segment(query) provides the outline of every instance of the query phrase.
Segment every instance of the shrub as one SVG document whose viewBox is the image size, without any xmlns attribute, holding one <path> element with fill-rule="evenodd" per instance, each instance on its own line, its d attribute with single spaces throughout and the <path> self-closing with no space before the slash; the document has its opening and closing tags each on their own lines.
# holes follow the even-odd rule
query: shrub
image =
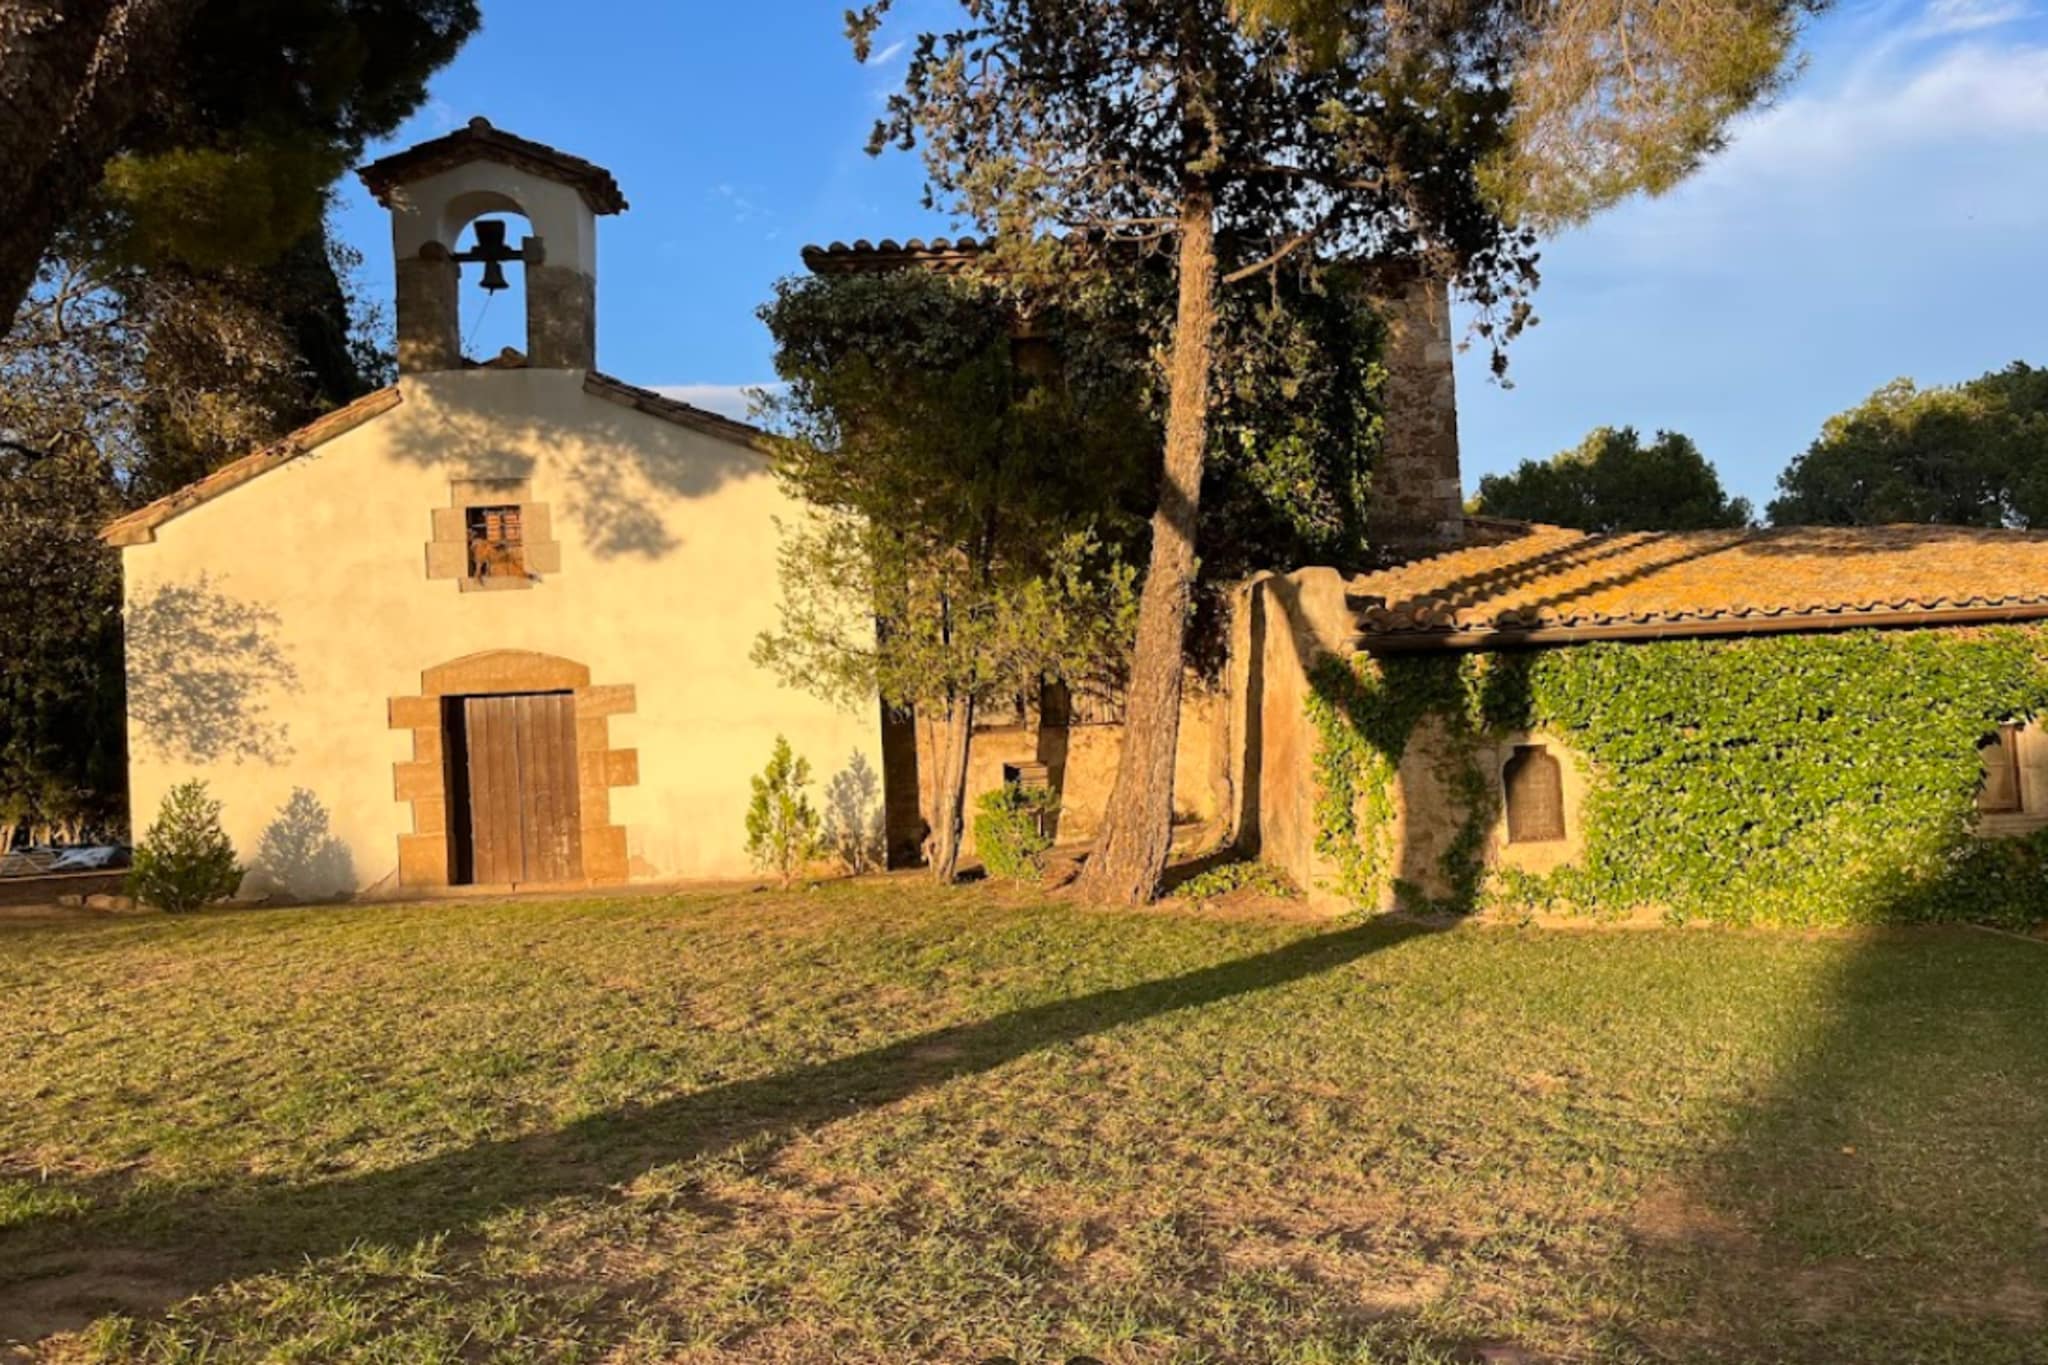
<svg viewBox="0 0 2048 1365">
<path fill-rule="evenodd" d="M 204 782 L 196 780 L 177 785 L 166 794 L 156 819 L 137 848 L 127 883 L 130 894 L 140 901 L 172 913 L 188 912 L 234 895 L 244 873 L 237 863 L 234 848 L 220 824 L 221 803 L 210 796 Z"/>
<path fill-rule="evenodd" d="M 751 779 L 753 793 L 746 819 L 746 849 L 759 869 L 777 876 L 785 889 L 791 885 L 807 863 L 819 855 L 822 845 L 819 815 L 809 802 L 810 766 L 806 760 L 795 756 L 786 738 L 778 735 L 770 760 L 762 773 Z"/>
<path fill-rule="evenodd" d="M 1240 890 L 1250 890 L 1262 895 L 1284 899 L 1296 899 L 1302 894 L 1283 870 L 1252 858 L 1211 867 L 1183 882 L 1173 893 L 1174 897 L 1200 907 Z"/>
<path fill-rule="evenodd" d="M 824 825 L 824 842 L 850 875 L 860 876 L 877 868 L 883 863 L 885 848 L 884 814 L 880 779 L 864 755 L 855 749 L 847 766 L 830 780 L 825 788 L 826 806 Z"/>
<path fill-rule="evenodd" d="M 1056 794 L 1045 788 L 1025 788 L 1016 783 L 1008 783 L 983 795 L 978 801 L 974 829 L 977 851 L 989 876 L 1006 880 L 1035 880 L 1044 873 L 1046 851 L 1052 846 L 1048 826 L 1059 805 Z"/>
</svg>

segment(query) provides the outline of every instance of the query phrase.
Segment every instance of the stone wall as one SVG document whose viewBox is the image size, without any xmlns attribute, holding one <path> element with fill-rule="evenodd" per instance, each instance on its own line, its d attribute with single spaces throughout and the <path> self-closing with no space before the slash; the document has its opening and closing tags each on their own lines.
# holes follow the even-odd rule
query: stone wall
<svg viewBox="0 0 2048 1365">
<path fill-rule="evenodd" d="M 963 858 L 974 859 L 973 817 L 976 800 L 1002 785 L 1009 765 L 1043 764 L 1061 805 L 1053 836 L 1058 844 L 1086 843 L 1100 828 L 1120 756 L 1123 727 L 1117 724 L 1043 725 L 1034 716 L 1027 723 L 976 728 L 970 747 L 966 796 L 967 824 L 962 847 Z M 1175 814 L 1187 844 L 1206 847 L 1232 836 L 1228 767 L 1231 755 L 1227 696 L 1192 679 L 1184 692 L 1175 774 Z M 892 768 L 889 795 L 891 851 L 917 846 L 930 825 L 935 805 L 933 782 L 943 730 L 939 723 L 919 718 L 914 722 L 917 807 L 906 828 L 907 808 L 901 797 L 903 768 Z"/>
<path fill-rule="evenodd" d="M 1234 593 L 1228 686 L 1243 738 L 1234 757 L 1237 846 L 1288 873 L 1308 894 L 1311 905 L 1335 911 L 1346 907 L 1325 887 L 1336 871 L 1315 850 L 1317 787 L 1315 769 L 1317 735 L 1308 718 L 1309 670 L 1323 653 L 1348 653 L 1355 626 L 1342 576 L 1331 568 L 1311 568 L 1284 575 L 1260 575 Z"/>
<path fill-rule="evenodd" d="M 1463 507 L 1449 295 L 1445 283 L 1410 273 L 1386 280 L 1376 292 L 1375 302 L 1389 326 L 1382 360 L 1386 368 L 1385 423 L 1381 453 L 1373 471 L 1368 510 L 1368 537 L 1373 554 L 1384 560 L 1407 559 L 1455 548 L 1463 538 Z"/>
</svg>

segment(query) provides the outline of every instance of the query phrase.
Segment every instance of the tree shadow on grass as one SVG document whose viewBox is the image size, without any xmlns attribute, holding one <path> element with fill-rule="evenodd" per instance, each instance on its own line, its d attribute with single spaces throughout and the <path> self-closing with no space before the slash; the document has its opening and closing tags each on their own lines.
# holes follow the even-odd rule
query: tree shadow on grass
<svg viewBox="0 0 2048 1365">
<path fill-rule="evenodd" d="M 0 1234 L 0 1289 L 77 1264 L 174 1254 L 177 1268 L 158 1285 L 141 1279 L 126 1286 L 117 1308 L 130 1313 L 157 1311 L 188 1295 L 250 1275 L 287 1268 L 362 1244 L 406 1245 L 441 1234 L 463 1236 L 494 1215 L 565 1197 L 601 1194 L 652 1169 L 766 1141 L 773 1146 L 960 1078 L 986 1073 L 1025 1056 L 1152 1018 L 1283 985 L 1332 970 L 1430 931 L 1418 925 L 1374 922 L 1302 939 L 1268 952 L 1166 978 L 1051 1002 L 933 1031 L 857 1054 L 587 1118 L 548 1132 L 481 1143 L 404 1166 L 302 1187 L 258 1180 L 164 1192 L 130 1193 L 119 1179 L 84 1183 L 65 1192 L 84 1212 L 34 1218 Z"/>
<path fill-rule="evenodd" d="M 1635 1258 L 1624 1270 L 1637 1305 L 1622 1333 L 1653 1358 L 1801 1362 L 1933 1361 L 2009 1365 L 2048 1360 L 2048 948 L 1959 928 L 1877 931 L 1854 942 L 1815 990 L 1784 1001 L 1785 1059 L 1758 1094 L 1732 1112 L 1717 1143 L 1686 1173 L 1646 1191 L 1631 1231 Z"/>
</svg>

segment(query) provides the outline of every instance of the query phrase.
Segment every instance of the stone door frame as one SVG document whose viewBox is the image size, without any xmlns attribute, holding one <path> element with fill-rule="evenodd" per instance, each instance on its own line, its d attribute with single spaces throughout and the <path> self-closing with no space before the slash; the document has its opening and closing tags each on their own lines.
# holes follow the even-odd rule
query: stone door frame
<svg viewBox="0 0 2048 1365">
<path fill-rule="evenodd" d="M 448 766 L 444 740 L 443 703 L 447 697 L 567 691 L 574 697 L 583 876 L 574 882 L 553 884 L 571 887 L 621 884 L 629 879 L 625 828 L 610 821 L 610 788 L 638 785 L 638 750 L 610 747 L 609 717 L 635 713 L 636 697 L 633 684 L 591 685 L 589 667 L 568 659 L 524 650 L 494 650 L 476 653 L 422 670 L 420 693 L 389 698 L 389 728 L 412 732 L 412 758 L 394 762 L 394 799 L 412 805 L 413 832 L 398 836 L 398 883 L 409 890 L 449 887 Z"/>
</svg>

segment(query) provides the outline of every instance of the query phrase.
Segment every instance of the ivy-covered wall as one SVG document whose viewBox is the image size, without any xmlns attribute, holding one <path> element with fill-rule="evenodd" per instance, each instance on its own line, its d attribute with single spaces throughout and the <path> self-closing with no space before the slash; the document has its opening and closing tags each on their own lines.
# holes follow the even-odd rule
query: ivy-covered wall
<svg viewBox="0 0 2048 1365">
<path fill-rule="evenodd" d="M 2035 627 L 2000 628 L 1590 645 L 1517 652 L 1316 659 L 1310 663 L 1309 718 L 1317 737 L 1316 851 L 1336 891 L 1357 906 L 1377 905 L 1390 889 L 1408 906 L 1464 912 L 1482 908 L 1618 916 L 1654 907 L 1676 920 L 1815 925 L 1937 920 L 2019 923 L 2048 919 L 2048 834 L 1989 840 L 1974 834 L 1980 743 L 1999 723 L 2048 714 L 2048 634 Z M 1499 802 L 1498 776 L 1481 761 L 1500 736 L 1530 731 L 1560 735 L 1587 765 L 1588 790 L 1580 811 L 1583 856 L 1542 876 L 1505 868 L 1487 854 Z M 1394 844 L 1397 773 L 1420 735 L 1454 801 L 1431 875 L 1397 885 L 1403 862 Z"/>
</svg>

